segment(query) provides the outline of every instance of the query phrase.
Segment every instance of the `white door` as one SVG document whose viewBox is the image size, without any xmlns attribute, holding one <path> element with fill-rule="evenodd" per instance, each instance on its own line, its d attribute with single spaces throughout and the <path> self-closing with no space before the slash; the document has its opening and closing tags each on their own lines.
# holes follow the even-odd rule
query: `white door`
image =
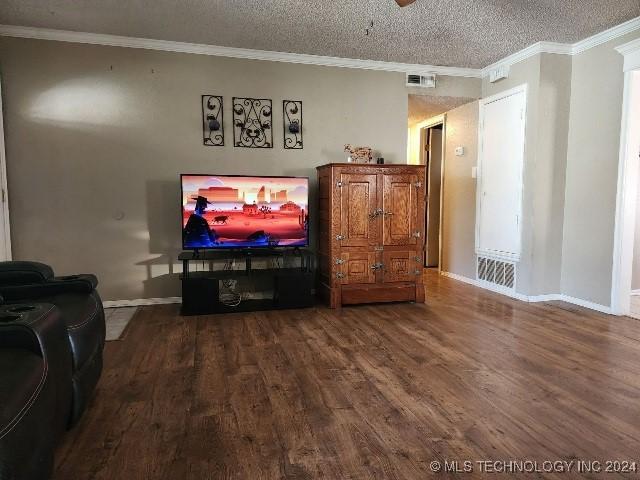
<svg viewBox="0 0 640 480">
<path fill-rule="evenodd" d="M 526 99 L 526 85 L 483 100 L 480 104 L 480 148 L 478 168 L 478 209 L 476 235 L 476 253 L 517 261 L 521 252 L 521 221 L 525 135 Z"/>
<path fill-rule="evenodd" d="M 11 245 L 10 238 L 9 217 L 6 170 L 6 156 L 4 134 L 3 112 L 2 103 L 2 92 L 0 87 L 0 203 L 0 261 L 4 261 L 11 260 Z"/>
</svg>

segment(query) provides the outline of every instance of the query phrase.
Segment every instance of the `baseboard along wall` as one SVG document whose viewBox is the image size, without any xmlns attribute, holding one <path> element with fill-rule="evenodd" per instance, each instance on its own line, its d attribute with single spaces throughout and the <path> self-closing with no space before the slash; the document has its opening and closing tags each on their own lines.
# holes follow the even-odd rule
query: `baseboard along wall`
<svg viewBox="0 0 640 480">
<path fill-rule="evenodd" d="M 536 303 L 554 301 L 562 301 L 601 312 L 607 314 L 612 314 L 611 307 L 562 294 L 550 294 L 533 296 L 529 296 L 518 293 L 500 286 L 459 275 L 449 272 L 442 271 L 441 274 L 446 277 L 513 298 L 522 301 L 530 303 Z M 111 308 L 141 306 L 171 304 L 178 304 L 182 301 L 181 297 L 168 297 L 164 298 L 156 298 L 103 301 L 104 308 Z M 634 290 L 631 295 L 640 295 L 640 290 Z"/>
<path fill-rule="evenodd" d="M 178 304 L 182 302 L 182 297 L 167 297 L 165 298 L 152 298 L 140 299 L 122 300 L 118 300 L 104 301 L 103 304 L 104 308 L 134 307 L 135 306 L 161 305 L 164 304 Z"/>
<path fill-rule="evenodd" d="M 476 280 L 449 272 L 441 271 L 442 275 L 471 285 L 505 295 L 518 300 L 530 303 L 536 303 L 554 301 L 562 301 L 590 309 L 607 314 L 612 314 L 611 307 L 562 294 L 549 294 L 533 296 L 529 296 L 515 292 L 512 290 L 487 282 Z"/>
</svg>

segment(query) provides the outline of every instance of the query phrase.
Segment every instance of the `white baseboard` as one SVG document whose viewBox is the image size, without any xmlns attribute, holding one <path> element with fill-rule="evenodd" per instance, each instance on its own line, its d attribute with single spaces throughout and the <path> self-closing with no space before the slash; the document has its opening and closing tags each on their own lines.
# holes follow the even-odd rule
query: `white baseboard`
<svg viewBox="0 0 640 480">
<path fill-rule="evenodd" d="M 636 290 L 632 290 L 631 293 L 632 296 L 636 296 L 640 295 L 640 289 Z"/>
<path fill-rule="evenodd" d="M 530 303 L 535 303 L 553 301 L 562 301 L 604 313 L 608 314 L 612 314 L 611 307 L 562 294 L 549 294 L 533 296 L 527 296 L 488 282 L 481 281 L 449 272 L 442 271 L 440 275 L 487 290 L 507 296 L 514 299 Z M 103 301 L 104 308 L 111 308 L 156 305 L 171 304 L 182 303 L 181 297 L 167 297 L 165 298 L 157 298 Z M 640 291 L 636 290 L 631 294 L 636 295 L 640 295 Z"/>
<path fill-rule="evenodd" d="M 560 294 L 543 294 L 545 295 L 528 296 L 526 300 L 530 303 L 536 303 L 554 301 L 558 301 L 562 300 L 562 295 Z"/>
<path fill-rule="evenodd" d="M 535 303 L 553 301 L 562 301 L 590 309 L 603 313 L 612 314 L 611 307 L 584 300 L 566 295 L 562 294 L 550 294 L 531 296 L 527 296 L 499 286 L 486 282 L 473 279 L 452 273 L 441 271 L 442 275 L 471 285 L 498 293 L 522 301 L 530 303 Z"/>
<path fill-rule="evenodd" d="M 151 298 L 143 299 L 121 300 L 104 301 L 103 304 L 104 308 L 130 307 L 141 306 L 171 304 L 182 303 L 182 297 L 167 297 L 165 298 Z"/>
<path fill-rule="evenodd" d="M 504 287 L 487 282 L 470 278 L 449 272 L 441 271 L 441 275 L 475 286 L 519 300 L 524 301 L 529 301 L 527 297 L 512 290 Z"/>
<path fill-rule="evenodd" d="M 478 281 L 464 276 L 452 273 L 450 272 L 442 271 L 439 273 L 443 276 L 469 284 L 476 286 L 477 286 Z"/>
<path fill-rule="evenodd" d="M 577 298 L 566 295 L 560 295 L 560 300 L 569 303 L 584 307 L 590 309 L 603 313 L 612 315 L 613 312 L 610 306 L 606 306 L 592 302 Z"/>
</svg>

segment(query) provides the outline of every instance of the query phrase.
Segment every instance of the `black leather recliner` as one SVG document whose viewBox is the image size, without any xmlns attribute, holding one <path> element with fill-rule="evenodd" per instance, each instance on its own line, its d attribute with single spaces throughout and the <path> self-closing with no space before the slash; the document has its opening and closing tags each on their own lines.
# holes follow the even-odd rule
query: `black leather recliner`
<svg viewBox="0 0 640 480">
<path fill-rule="evenodd" d="M 71 404 L 71 391 L 70 387 L 72 364 L 66 329 L 55 306 L 48 304 L 0 306 L 0 480 L 47 479 L 51 473 L 55 445 L 67 426 Z"/>
<path fill-rule="evenodd" d="M 95 276 L 89 274 L 60 277 L 55 277 L 52 268 L 42 263 L 14 261 L 16 262 L 0 262 L 0 294 L 4 299 L 6 304 L 17 304 L 25 302 L 50 303 L 58 307 L 65 326 L 72 359 L 72 376 L 70 388 L 72 388 L 72 401 L 70 414 L 68 418 L 69 426 L 75 424 L 81 416 L 100 377 L 102 370 L 102 356 L 105 340 L 105 318 L 101 300 L 96 289 L 98 282 Z"/>
</svg>

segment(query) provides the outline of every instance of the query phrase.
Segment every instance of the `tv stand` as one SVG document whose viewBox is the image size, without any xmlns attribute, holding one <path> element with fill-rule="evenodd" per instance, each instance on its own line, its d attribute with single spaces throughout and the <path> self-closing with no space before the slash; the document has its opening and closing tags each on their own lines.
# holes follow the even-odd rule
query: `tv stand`
<svg viewBox="0 0 640 480">
<path fill-rule="evenodd" d="M 183 262 L 182 285 L 182 315 L 193 315 L 311 307 L 314 303 L 313 289 L 314 253 L 306 248 L 297 247 L 288 249 L 199 250 L 181 252 L 178 258 Z M 225 301 L 223 297 L 225 290 L 238 296 L 239 303 Z M 262 288 L 262 293 L 269 292 L 262 298 L 252 298 L 254 288 Z"/>
</svg>

